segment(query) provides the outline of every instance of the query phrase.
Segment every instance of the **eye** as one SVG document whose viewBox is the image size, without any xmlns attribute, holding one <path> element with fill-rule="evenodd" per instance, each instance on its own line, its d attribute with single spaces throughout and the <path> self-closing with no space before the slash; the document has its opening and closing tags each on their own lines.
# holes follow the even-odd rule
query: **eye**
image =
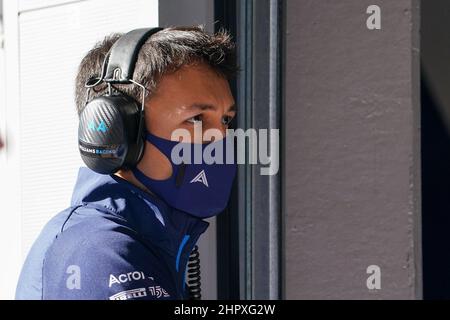
<svg viewBox="0 0 450 320">
<path fill-rule="evenodd" d="M 226 115 L 226 117 L 225 115 L 222 119 L 222 124 L 225 125 L 229 125 L 232 121 L 234 118 L 234 117 Z"/>
<path fill-rule="evenodd" d="M 202 121 L 202 115 L 200 114 L 198 115 L 197 115 L 193 117 L 186 120 L 188 122 L 194 124 Z"/>
</svg>

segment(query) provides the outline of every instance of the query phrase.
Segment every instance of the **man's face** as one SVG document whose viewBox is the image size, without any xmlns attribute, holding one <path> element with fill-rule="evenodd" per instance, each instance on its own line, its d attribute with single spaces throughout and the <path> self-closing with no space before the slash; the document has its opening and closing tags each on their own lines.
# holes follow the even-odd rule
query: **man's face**
<svg viewBox="0 0 450 320">
<path fill-rule="evenodd" d="M 196 143 L 202 142 L 202 136 L 194 135 L 194 125 L 201 123 L 203 132 L 209 129 L 219 129 L 224 137 L 229 121 L 235 116 L 235 103 L 227 79 L 219 75 L 207 65 L 202 63 L 193 64 L 184 66 L 175 72 L 165 75 L 161 79 L 155 92 L 146 104 L 146 110 L 145 114 L 147 130 L 157 136 L 170 140 L 175 129 L 187 129 Z M 157 149 L 147 141 L 143 158 L 137 167 L 154 179 L 166 179 L 171 175 L 172 171 L 169 160 Z"/>
</svg>

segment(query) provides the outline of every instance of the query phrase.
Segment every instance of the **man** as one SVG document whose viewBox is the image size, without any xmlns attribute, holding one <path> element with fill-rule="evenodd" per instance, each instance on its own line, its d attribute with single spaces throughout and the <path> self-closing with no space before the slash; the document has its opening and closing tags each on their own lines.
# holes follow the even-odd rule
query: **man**
<svg viewBox="0 0 450 320">
<path fill-rule="evenodd" d="M 210 36 L 201 27 L 187 28 L 168 28 L 151 35 L 140 49 L 133 75 L 135 81 L 144 85 L 147 90 L 145 101 L 145 123 L 147 138 L 143 155 L 136 167 L 106 175 L 99 174 L 87 168 L 81 168 L 69 208 L 58 214 L 46 225 L 30 251 L 21 273 L 16 293 L 16 299 L 184 299 L 188 297 L 185 278 L 187 260 L 200 235 L 207 229 L 208 225 L 202 218 L 218 214 L 227 202 L 235 171 L 229 171 L 218 189 L 211 185 L 203 169 L 196 178 L 183 181 L 187 194 L 176 196 L 180 189 L 173 176 L 178 167 L 171 158 L 170 150 L 179 142 L 172 139 L 174 132 L 181 129 L 191 134 L 192 139 L 183 143 L 206 145 L 213 141 L 195 133 L 201 123 L 202 132 L 214 129 L 224 136 L 230 122 L 235 115 L 234 101 L 228 82 L 236 69 L 233 43 L 225 31 Z M 121 35 L 112 35 L 96 45 L 81 62 L 76 81 L 76 103 L 79 115 L 83 112 L 87 95 L 85 84 L 88 80 L 100 76 L 105 56 Z M 115 88 L 140 102 L 141 94 L 139 86 L 119 85 Z M 100 86 L 91 91 L 90 98 L 106 93 L 107 86 Z M 216 165 L 215 170 L 223 173 L 221 165 Z"/>
</svg>

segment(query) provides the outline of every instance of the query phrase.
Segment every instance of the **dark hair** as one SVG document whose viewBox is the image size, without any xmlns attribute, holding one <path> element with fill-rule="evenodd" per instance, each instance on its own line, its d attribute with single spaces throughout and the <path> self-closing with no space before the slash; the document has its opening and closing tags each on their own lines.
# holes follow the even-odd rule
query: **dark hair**
<svg viewBox="0 0 450 320">
<path fill-rule="evenodd" d="M 237 69 L 235 51 L 235 46 L 228 32 L 221 30 L 214 34 L 207 34 L 202 26 L 195 27 L 172 27 L 164 29 L 152 35 L 144 44 L 140 50 L 133 75 L 133 79 L 147 88 L 146 99 L 156 88 L 160 77 L 166 73 L 173 72 L 185 65 L 199 61 L 204 62 L 221 75 L 229 79 L 234 76 Z M 108 36 L 102 41 L 98 42 L 86 55 L 81 61 L 76 78 L 75 93 L 75 101 L 78 113 L 84 108 L 87 91 L 85 87 L 85 82 L 91 78 L 100 76 L 103 62 L 106 55 L 114 43 L 122 34 L 115 33 Z M 118 90 L 131 96 L 137 101 L 141 101 L 141 89 L 135 85 L 114 85 Z M 90 98 L 103 94 L 107 89 L 106 85 L 100 85 L 90 92 Z"/>
</svg>

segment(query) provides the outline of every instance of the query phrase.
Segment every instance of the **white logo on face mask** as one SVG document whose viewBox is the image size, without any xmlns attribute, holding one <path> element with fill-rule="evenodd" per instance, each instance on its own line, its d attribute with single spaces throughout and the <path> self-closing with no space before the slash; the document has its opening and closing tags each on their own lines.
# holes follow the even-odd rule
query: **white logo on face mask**
<svg viewBox="0 0 450 320">
<path fill-rule="evenodd" d="M 199 174 L 190 181 L 190 183 L 199 182 L 203 183 L 206 187 L 209 187 L 205 172 L 202 170 Z"/>
</svg>

